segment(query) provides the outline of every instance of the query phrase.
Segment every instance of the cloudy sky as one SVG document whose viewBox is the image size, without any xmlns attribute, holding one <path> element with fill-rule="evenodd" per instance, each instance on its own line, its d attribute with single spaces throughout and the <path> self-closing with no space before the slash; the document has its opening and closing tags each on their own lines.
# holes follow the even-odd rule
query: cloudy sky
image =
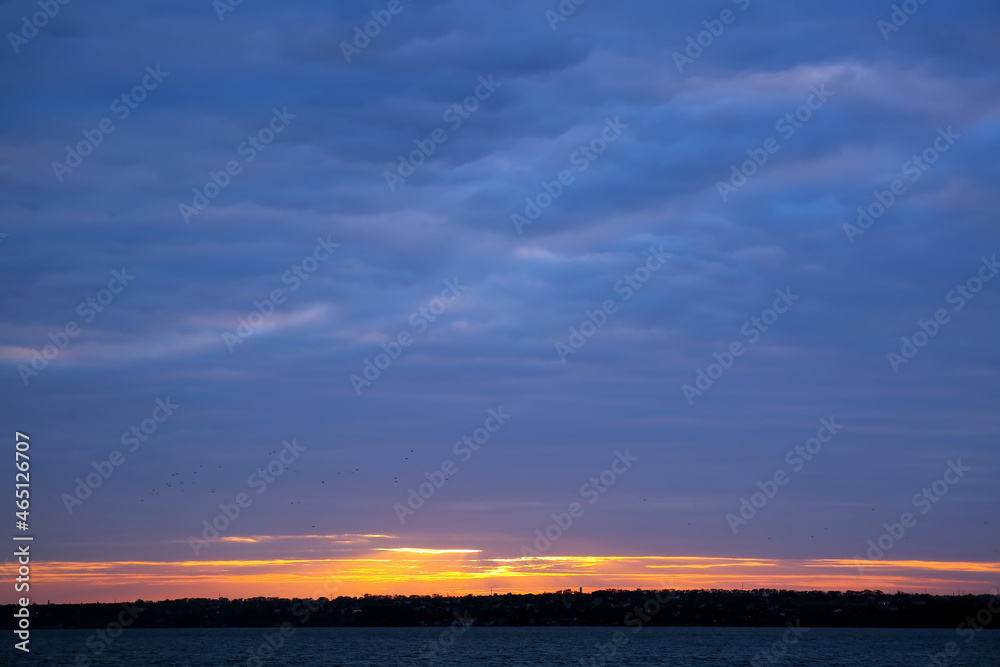
<svg viewBox="0 0 1000 667">
<path fill-rule="evenodd" d="M 332 580 L 346 594 L 659 586 L 992 590 L 1000 582 L 998 254 L 1000 115 L 996 3 L 984 0 L 906 4 L 912 15 L 880 2 L 562 2 L 425 0 L 267 3 L 200 0 L 60 4 L 47 16 L 36 1 L 0 1 L 4 102 L 0 111 L 0 394 L 9 447 L 16 430 L 31 436 L 31 530 L 38 567 L 35 597 L 57 600 L 311 593 Z"/>
</svg>

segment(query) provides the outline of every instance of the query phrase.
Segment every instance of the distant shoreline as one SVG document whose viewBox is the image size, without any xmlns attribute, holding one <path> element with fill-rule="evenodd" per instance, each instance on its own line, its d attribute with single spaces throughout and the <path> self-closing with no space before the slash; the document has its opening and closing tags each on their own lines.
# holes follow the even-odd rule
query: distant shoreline
<svg viewBox="0 0 1000 667">
<path fill-rule="evenodd" d="M 903 593 L 889 594 L 878 591 L 812 592 L 763 589 L 749 591 L 608 589 L 585 593 L 565 591 L 535 594 L 504 594 L 453 596 L 373 596 L 308 599 L 262 597 L 239 599 L 189 598 L 154 602 L 142 600 L 114 603 L 31 604 L 32 629 L 95 629 L 118 626 L 129 629 L 324 627 L 626 627 L 635 631 L 643 627 L 783 627 L 790 624 L 820 628 L 961 628 L 1000 629 L 1000 598 L 990 595 L 936 595 Z M 4 628 L 13 629 L 11 621 L 16 605 L 3 605 Z"/>
</svg>

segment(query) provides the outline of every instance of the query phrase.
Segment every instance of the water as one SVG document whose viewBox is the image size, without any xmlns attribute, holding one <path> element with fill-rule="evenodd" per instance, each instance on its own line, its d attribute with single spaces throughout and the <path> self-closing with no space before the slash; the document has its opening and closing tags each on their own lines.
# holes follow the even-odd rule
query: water
<svg viewBox="0 0 1000 667">
<path fill-rule="evenodd" d="M 252 651 L 267 656 L 268 638 L 277 645 L 282 638 L 276 629 L 201 629 L 127 630 L 107 645 L 90 630 L 31 631 L 31 657 L 13 649 L 10 637 L 0 649 L 0 664 L 50 665 L 84 667 L 204 667 L 220 665 L 265 665 L 276 667 L 298 665 L 369 667 L 430 665 L 520 667 L 599 665 L 697 667 L 734 666 L 771 665 L 761 652 L 774 648 L 773 661 L 789 667 L 925 667 L 931 655 L 945 651 L 949 642 L 955 642 L 961 653 L 951 658 L 942 657 L 939 667 L 1000 667 L 1000 631 L 982 631 L 968 643 L 953 630 L 809 629 L 797 637 L 784 628 L 643 628 L 636 632 L 634 628 L 486 628 L 472 627 L 463 632 L 441 628 L 295 628 L 269 659 L 258 662 L 250 657 Z M 609 654 L 617 633 L 616 655 L 602 663 L 600 644 Z M 426 651 L 435 642 L 439 651 L 432 655 Z"/>
</svg>

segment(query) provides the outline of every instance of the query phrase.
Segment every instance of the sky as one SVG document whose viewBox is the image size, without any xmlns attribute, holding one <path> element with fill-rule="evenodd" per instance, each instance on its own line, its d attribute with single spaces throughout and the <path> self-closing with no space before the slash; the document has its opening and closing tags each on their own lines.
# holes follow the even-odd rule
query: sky
<svg viewBox="0 0 1000 667">
<path fill-rule="evenodd" d="M 201 0 L 129 3 L 0 1 L 4 103 L 0 108 L 0 416 L 11 452 L 20 432 L 30 437 L 30 521 L 25 535 L 32 535 L 32 598 L 65 602 L 219 596 L 521 592 L 574 588 L 768 588 L 990 592 L 1000 586 L 1000 416 L 998 162 L 1000 139 L 999 8 L 988 0 L 916 3 L 719 0 L 715 2 L 448 0 L 259 3 Z M 16 600 L 8 564 L 0 602 Z"/>
</svg>

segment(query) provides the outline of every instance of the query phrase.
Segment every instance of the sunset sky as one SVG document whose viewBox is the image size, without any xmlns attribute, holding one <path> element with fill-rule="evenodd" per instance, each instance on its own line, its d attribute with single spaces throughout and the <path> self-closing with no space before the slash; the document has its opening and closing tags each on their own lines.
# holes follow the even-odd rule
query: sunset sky
<svg viewBox="0 0 1000 667">
<path fill-rule="evenodd" d="M 29 0 L 0 1 L 0 69 L 6 101 L 0 108 L 0 418 L 11 453 L 15 430 L 31 436 L 32 599 L 55 602 L 217 596 L 527 592 L 571 588 L 769 588 L 991 592 L 1000 587 L 1000 227 L 1000 72 L 997 67 L 1000 8 L 992 1 L 893 3 L 731 0 L 711 2 L 459 0 L 68 2 L 48 18 Z M 15 600 L 8 564 L 0 602 Z M 12 513 L 13 469 L 0 490 Z"/>
</svg>

